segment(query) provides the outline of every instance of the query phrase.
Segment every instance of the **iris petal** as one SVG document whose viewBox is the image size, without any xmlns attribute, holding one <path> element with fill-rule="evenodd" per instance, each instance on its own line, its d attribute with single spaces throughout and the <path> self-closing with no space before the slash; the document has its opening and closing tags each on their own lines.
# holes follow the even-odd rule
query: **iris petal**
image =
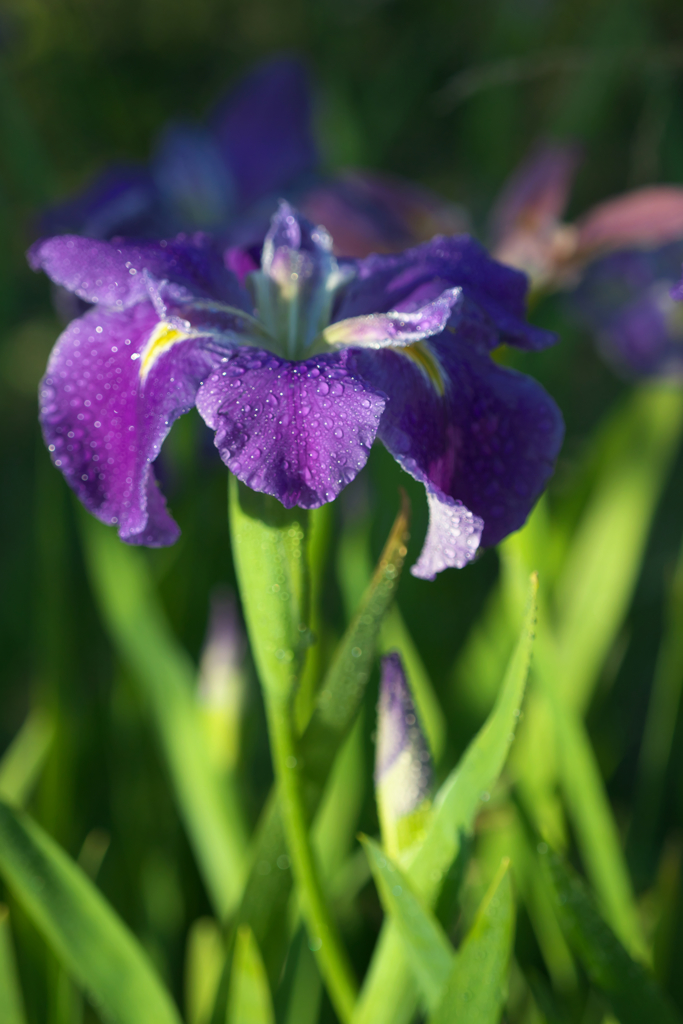
<svg viewBox="0 0 683 1024">
<path fill-rule="evenodd" d="M 53 351 L 40 391 L 42 430 L 53 459 L 87 509 L 107 524 L 117 525 L 122 540 L 154 546 L 175 542 L 179 532 L 155 483 L 152 465 L 174 420 L 193 406 L 198 384 L 223 357 L 198 337 L 175 345 L 155 360 L 142 384 L 139 357 L 157 324 L 157 316 L 150 303 L 141 303 L 126 312 L 93 309 L 67 327 Z"/>
<path fill-rule="evenodd" d="M 262 350 L 243 348 L 211 374 L 199 390 L 196 406 L 207 424 L 216 431 L 216 444 L 227 467 L 250 488 L 274 495 L 287 507 L 314 508 L 334 499 L 365 465 L 386 402 L 381 391 L 364 383 L 347 369 L 348 352 L 323 355 L 294 363 Z"/>
</svg>

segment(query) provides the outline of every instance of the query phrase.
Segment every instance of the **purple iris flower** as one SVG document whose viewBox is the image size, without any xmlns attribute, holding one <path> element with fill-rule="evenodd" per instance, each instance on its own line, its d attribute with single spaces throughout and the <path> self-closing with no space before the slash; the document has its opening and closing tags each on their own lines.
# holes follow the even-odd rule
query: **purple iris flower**
<svg viewBox="0 0 683 1024">
<path fill-rule="evenodd" d="M 481 540 L 491 545 L 522 525 L 549 477 L 563 437 L 562 418 L 554 402 L 534 380 L 496 364 L 489 353 L 502 342 L 536 350 L 552 342 L 553 336 L 525 323 L 525 277 L 497 263 L 469 236 L 440 237 L 401 254 L 337 262 L 329 233 L 310 224 L 283 201 L 264 241 L 260 266 L 240 282 L 206 234 L 152 242 L 101 241 L 66 235 L 37 243 L 29 252 L 30 264 L 94 307 L 68 325 L 55 346 L 40 390 L 42 427 L 53 459 L 86 507 L 128 542 L 156 546 L 172 543 L 179 533 L 155 481 L 153 463 L 174 420 L 195 405 L 210 428 L 223 461 L 249 488 L 276 496 L 286 507 L 314 508 L 334 499 L 364 465 L 377 436 L 407 472 L 425 485 L 430 513 L 428 535 L 413 574 L 429 579 L 448 566 L 461 567 L 472 558 Z M 248 270 L 250 260 L 232 254 L 231 263 Z"/>
<path fill-rule="evenodd" d="M 627 377 L 683 375 L 683 307 L 677 299 L 683 298 L 683 288 L 671 290 L 680 277 L 683 258 L 683 242 L 675 242 L 654 250 L 631 249 L 615 252 L 592 263 L 587 269 L 581 282 L 572 294 L 570 304 L 572 311 L 596 337 L 604 357 L 616 371 Z"/>
</svg>

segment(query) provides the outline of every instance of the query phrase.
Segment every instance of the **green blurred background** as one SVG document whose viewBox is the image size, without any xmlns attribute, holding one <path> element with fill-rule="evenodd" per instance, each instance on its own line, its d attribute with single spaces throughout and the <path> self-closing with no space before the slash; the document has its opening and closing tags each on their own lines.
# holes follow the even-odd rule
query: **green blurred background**
<svg viewBox="0 0 683 1024">
<path fill-rule="evenodd" d="M 0 751 L 10 742 L 31 706 L 40 702 L 56 717 L 56 740 L 30 807 L 39 820 L 74 856 L 104 833 L 113 837 L 99 880 L 106 894 L 151 949 L 177 994 L 181 988 L 184 930 L 207 906 L 136 691 L 111 652 L 87 581 L 78 534 L 78 509 L 43 448 L 36 421 L 36 386 L 60 327 L 51 308 L 48 282 L 28 271 L 23 253 L 35 237 L 38 212 L 82 187 L 111 160 L 146 159 L 159 130 L 170 117 L 199 118 L 256 61 L 284 51 L 301 54 L 314 76 L 316 128 L 326 170 L 355 166 L 393 172 L 423 183 L 470 210 L 474 232 L 485 241 L 487 213 L 502 183 L 539 137 L 577 139 L 585 154 L 569 210 L 571 216 L 599 199 L 645 182 L 683 182 L 683 6 L 676 0 L 449 0 L 253 0 L 238 2 L 150 0 L 2 0 L 0 15 L 0 426 L 1 448 Z M 663 608 L 681 540 L 682 466 L 680 455 L 658 509 L 631 610 L 607 663 L 589 715 L 591 733 L 620 825 L 633 824 L 637 758 L 662 626 Z M 195 658 L 201 649 L 212 590 L 235 585 L 226 523 L 225 472 L 216 457 L 195 458 L 200 421 L 193 413 L 175 426 L 169 444 L 168 500 L 184 533 L 176 548 L 148 555 L 175 632 Z M 488 551 L 475 565 L 427 584 L 405 575 L 398 600 L 449 719 L 447 769 L 487 710 L 490 697 L 457 685 L 456 658 L 498 575 L 497 553 Z M 628 391 L 598 359 L 591 340 L 571 324 L 561 296 L 545 300 L 533 317 L 561 334 L 560 345 L 542 354 L 515 356 L 514 364 L 539 378 L 558 401 L 567 420 L 568 436 L 549 498 L 569 523 L 579 513 L 595 429 Z M 630 864 L 637 890 L 651 885 L 663 852 L 683 845 L 683 737 L 678 730 L 662 793 L 663 812 L 640 844 L 631 837 Z M 407 485 L 414 507 L 414 546 L 417 550 L 427 524 L 424 497 L 381 450 L 345 505 L 369 509 L 372 551 L 377 555 L 397 508 L 397 486 Z M 271 776 L 258 688 L 250 689 L 241 772 L 250 819 L 255 820 Z M 55 965 L 25 920 L 18 916 L 31 1021 L 60 1019 L 48 982 Z M 341 628 L 343 605 L 331 555 L 325 597 L 330 635 Z M 380 905 L 365 893 L 366 935 L 377 928 Z M 363 826 L 374 830 L 372 797 L 367 795 Z M 670 988 L 683 1003 L 683 979 L 671 975 Z"/>
</svg>

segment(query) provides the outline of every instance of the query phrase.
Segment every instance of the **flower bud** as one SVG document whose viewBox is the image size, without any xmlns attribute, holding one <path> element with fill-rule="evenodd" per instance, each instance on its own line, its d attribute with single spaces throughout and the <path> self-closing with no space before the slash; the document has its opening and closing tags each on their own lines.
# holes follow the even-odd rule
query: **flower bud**
<svg viewBox="0 0 683 1024">
<path fill-rule="evenodd" d="M 400 656 L 396 651 L 382 658 L 376 753 L 375 781 L 378 809 L 384 845 L 390 855 L 395 856 L 418 840 L 423 832 L 430 805 L 428 795 L 432 778 L 431 758 L 427 743 L 419 722 Z"/>
</svg>

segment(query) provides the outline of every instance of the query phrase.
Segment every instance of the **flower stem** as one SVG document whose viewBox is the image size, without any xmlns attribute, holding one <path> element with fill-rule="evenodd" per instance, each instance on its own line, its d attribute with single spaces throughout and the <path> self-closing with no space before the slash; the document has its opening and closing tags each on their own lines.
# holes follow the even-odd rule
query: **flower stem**
<svg viewBox="0 0 683 1024">
<path fill-rule="evenodd" d="M 350 1022 L 357 996 L 357 986 L 351 965 L 324 896 L 308 832 L 301 783 L 301 765 L 298 757 L 290 705 L 267 694 L 266 706 L 274 767 L 279 786 L 282 816 L 295 880 L 301 895 L 303 914 L 309 937 L 309 944 L 315 955 L 334 1008 L 342 1024 Z"/>
</svg>

